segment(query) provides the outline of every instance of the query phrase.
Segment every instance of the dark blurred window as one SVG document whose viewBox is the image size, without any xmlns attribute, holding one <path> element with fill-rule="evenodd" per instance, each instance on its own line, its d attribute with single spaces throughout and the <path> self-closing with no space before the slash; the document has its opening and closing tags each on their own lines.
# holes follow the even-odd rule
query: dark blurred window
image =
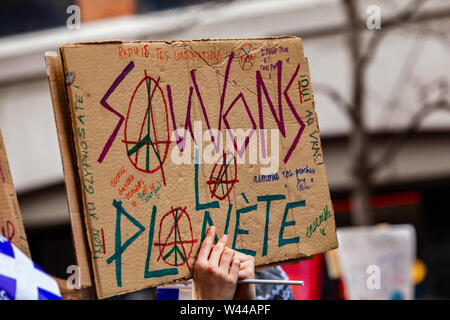
<svg viewBox="0 0 450 320">
<path fill-rule="evenodd" d="M 224 0 L 137 0 L 138 6 L 138 12 L 143 13 L 151 11 L 163 10 L 177 7 L 181 7 L 195 4 L 199 4 L 219 2 L 228 2 Z"/>
<path fill-rule="evenodd" d="M 66 8 L 75 2 L 72 0 L 0 0 L 0 36 L 6 36 L 20 33 L 36 31 L 65 25 L 67 17 Z"/>
<path fill-rule="evenodd" d="M 0 37 L 35 31 L 64 26 L 66 25 L 66 21 L 69 16 L 66 12 L 68 6 L 79 3 L 77 0 L 0 0 Z M 227 2 L 227 0 L 128 0 L 132 2 L 135 1 L 136 14 L 163 10 L 197 4 L 221 2 Z"/>
</svg>

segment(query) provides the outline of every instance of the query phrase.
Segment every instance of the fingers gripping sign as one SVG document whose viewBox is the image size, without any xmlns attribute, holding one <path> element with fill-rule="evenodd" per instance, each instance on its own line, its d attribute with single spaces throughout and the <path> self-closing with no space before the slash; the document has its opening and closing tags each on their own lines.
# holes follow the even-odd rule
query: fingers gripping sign
<svg viewBox="0 0 450 320">
<path fill-rule="evenodd" d="M 234 298 L 240 267 L 239 260 L 235 254 L 235 251 L 225 246 L 228 240 L 228 236 L 224 234 L 214 246 L 214 238 L 216 230 L 214 226 L 210 226 L 202 244 L 194 267 L 194 273 L 193 298 L 205 300 L 230 300 Z"/>
<path fill-rule="evenodd" d="M 235 251 L 235 258 L 238 258 L 240 262 L 240 267 L 239 271 L 238 280 L 255 279 L 255 264 L 253 256 L 247 255 L 237 251 Z M 255 284 L 241 284 L 243 283 L 237 285 L 234 298 L 236 300 L 256 300 L 256 289 Z"/>
</svg>

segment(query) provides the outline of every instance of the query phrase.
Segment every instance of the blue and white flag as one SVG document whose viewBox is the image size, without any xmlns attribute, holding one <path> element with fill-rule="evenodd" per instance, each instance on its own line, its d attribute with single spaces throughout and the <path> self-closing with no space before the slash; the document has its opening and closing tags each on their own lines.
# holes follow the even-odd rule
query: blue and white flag
<svg viewBox="0 0 450 320">
<path fill-rule="evenodd" d="M 0 234 L 0 300 L 61 300 L 61 294 L 57 282 L 47 274 L 29 258 L 5 238 Z"/>
</svg>

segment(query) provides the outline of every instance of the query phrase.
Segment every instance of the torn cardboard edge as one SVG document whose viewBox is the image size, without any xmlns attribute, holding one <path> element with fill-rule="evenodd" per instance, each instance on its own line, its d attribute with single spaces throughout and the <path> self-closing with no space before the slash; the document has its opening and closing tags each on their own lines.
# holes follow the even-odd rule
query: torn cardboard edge
<svg viewBox="0 0 450 320">
<path fill-rule="evenodd" d="M 118 39 L 106 40 L 93 41 L 77 42 L 74 43 L 61 45 L 66 47 L 84 45 L 110 44 L 130 44 L 153 43 L 163 43 L 169 45 L 176 43 L 191 42 L 199 42 L 210 41 L 215 42 L 238 41 L 245 41 L 250 39 L 248 38 L 197 38 L 199 39 L 183 40 L 142 40 L 126 41 Z M 282 35 L 284 36 L 279 36 L 259 37 L 251 38 L 251 40 L 265 40 L 290 39 L 300 39 L 295 36 Z"/>
<path fill-rule="evenodd" d="M 303 261 L 310 260 L 314 258 L 314 256 L 306 256 L 302 257 L 294 259 L 285 260 L 275 263 L 270 263 L 262 265 L 256 266 L 255 267 L 255 271 L 263 270 L 269 268 L 278 266 L 289 265 L 293 265 L 299 263 Z M 301 280 L 303 279 L 298 279 Z"/>
<path fill-rule="evenodd" d="M 1 132 L 0 130 L 0 200 L 4 200 L 0 209 L 0 223 L 5 222 L 6 226 L 1 226 L 1 230 L 7 240 L 9 240 L 27 256 L 31 259 L 31 255 L 27 239 L 23 221 L 17 196 L 16 190 L 14 186 L 7 156 Z"/>
<path fill-rule="evenodd" d="M 65 80 L 61 58 L 56 52 L 46 52 L 45 57 L 48 78 L 58 136 L 59 147 L 62 160 L 66 192 L 71 223 L 72 235 L 76 261 L 80 269 L 81 287 L 92 287 L 92 267 L 90 262 L 83 216 L 84 214 L 80 191 L 80 183 L 75 160 L 75 152 L 73 144 L 73 133 L 65 84 Z"/>
</svg>

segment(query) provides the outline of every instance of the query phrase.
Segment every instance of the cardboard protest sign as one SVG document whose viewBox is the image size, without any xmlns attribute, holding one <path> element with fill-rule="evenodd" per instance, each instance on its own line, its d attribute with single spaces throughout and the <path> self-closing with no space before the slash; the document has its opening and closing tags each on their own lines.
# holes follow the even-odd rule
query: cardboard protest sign
<svg viewBox="0 0 450 320">
<path fill-rule="evenodd" d="M 303 55 L 302 41 L 294 36 L 264 39 L 124 42 L 114 41 L 73 44 L 60 47 L 73 130 L 73 138 L 87 234 L 97 295 L 101 298 L 184 279 L 190 278 L 200 244 L 209 225 L 215 225 L 220 234 L 227 233 L 230 239 L 228 245 L 234 249 L 253 256 L 259 266 L 305 257 L 337 247 L 334 218 L 326 177 L 307 59 Z"/>
<path fill-rule="evenodd" d="M 56 126 L 58 131 L 58 137 L 65 179 L 65 185 L 68 201 L 74 247 L 75 258 L 80 272 L 80 285 L 83 287 L 92 287 L 92 272 L 90 266 L 87 241 L 82 210 L 82 203 L 81 192 L 78 187 L 78 173 L 75 167 L 75 152 L 73 149 L 72 127 L 70 114 L 64 81 L 64 75 L 60 56 L 53 52 L 47 52 L 45 57 L 47 68 L 47 72 L 51 94 Z"/>
<path fill-rule="evenodd" d="M 387 300 L 414 299 L 414 288 L 411 273 L 416 254 L 416 239 L 414 227 L 410 225 L 394 225 L 379 227 L 354 227 L 342 228 L 338 229 L 339 247 L 338 251 L 339 264 L 344 281 L 348 298 L 356 300 Z"/>
<path fill-rule="evenodd" d="M 30 253 L 27 240 L 24 226 L 18 202 L 16 193 L 10 172 L 9 165 L 3 140 L 0 131 L 0 234 L 4 236 L 9 241 L 15 245 L 25 254 L 30 258 Z"/>
</svg>

